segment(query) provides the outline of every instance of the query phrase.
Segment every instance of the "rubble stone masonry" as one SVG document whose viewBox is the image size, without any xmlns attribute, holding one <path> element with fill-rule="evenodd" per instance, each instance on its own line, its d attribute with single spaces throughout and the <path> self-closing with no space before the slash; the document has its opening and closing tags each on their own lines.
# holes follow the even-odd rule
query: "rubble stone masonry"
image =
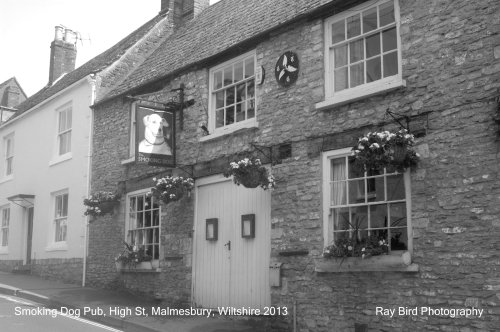
<svg viewBox="0 0 500 332">
<path fill-rule="evenodd" d="M 296 308 L 298 331 L 354 331 L 355 325 L 366 326 L 371 331 L 441 330 L 452 331 L 494 330 L 500 325 L 500 232 L 499 129 L 494 119 L 499 104 L 494 99 L 500 95 L 500 7 L 498 1 L 470 1 L 466 0 L 420 1 L 401 0 L 400 30 L 402 46 L 404 88 L 326 110 L 315 110 L 315 104 L 324 100 L 324 31 L 322 18 L 305 19 L 286 26 L 255 42 L 258 66 L 263 66 L 266 72 L 265 82 L 256 88 L 259 128 L 244 130 L 218 138 L 202 141 L 203 132 L 199 127 L 207 122 L 208 96 L 208 67 L 196 68 L 166 80 L 162 90 L 147 96 L 152 101 L 166 101 L 175 94 L 171 90 L 184 82 L 186 98 L 195 100 L 195 104 L 184 111 L 184 130 L 176 132 L 177 163 L 183 165 L 194 165 L 194 176 L 221 173 L 221 162 L 242 152 L 254 150 L 250 143 L 268 147 L 290 142 L 293 155 L 271 169 L 278 182 L 272 194 L 272 262 L 282 262 L 281 287 L 272 287 L 272 305 Z M 418 272 L 369 272 L 317 273 L 315 267 L 323 249 L 321 151 L 352 146 L 357 135 L 377 128 L 376 123 L 391 123 L 387 110 L 425 119 L 426 133 L 416 141 L 421 161 L 411 173 L 411 193 L 413 236 L 412 262 L 419 265 Z M 120 252 L 124 235 L 125 199 L 114 215 L 98 219 L 90 226 L 88 278 L 90 284 L 109 287 L 119 285 L 140 293 L 162 298 L 165 303 L 176 305 L 190 305 L 192 230 L 194 215 L 194 197 L 162 207 L 161 242 L 162 246 L 161 273 L 116 273 L 112 260 Z M 118 98 L 95 108 L 92 180 L 92 190 L 113 190 L 120 187 L 123 193 L 151 186 L 153 175 L 169 173 L 168 169 L 120 163 L 128 158 L 128 149 L 131 100 Z M 376 316 L 376 307 L 484 308 L 483 317 L 445 317 L 420 315 L 400 317 Z M 288 88 L 279 87 L 272 72 L 277 58 L 288 49 L 298 54 L 301 66 L 298 81 Z M 283 317 L 282 329 L 292 328 L 293 316 Z M 175 169 L 174 174 L 185 176 L 183 170 Z"/>
</svg>

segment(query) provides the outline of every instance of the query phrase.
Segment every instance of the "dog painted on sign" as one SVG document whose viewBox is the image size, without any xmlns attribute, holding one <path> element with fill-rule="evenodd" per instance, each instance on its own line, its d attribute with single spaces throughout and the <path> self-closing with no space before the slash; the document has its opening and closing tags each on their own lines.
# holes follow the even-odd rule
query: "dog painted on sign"
<svg viewBox="0 0 500 332">
<path fill-rule="evenodd" d="M 143 117 L 144 129 L 144 134 L 145 138 L 140 143 L 138 148 L 139 152 L 151 154 L 172 155 L 172 151 L 170 146 L 168 144 L 166 138 L 168 139 L 170 135 L 165 135 L 164 128 L 168 128 L 169 124 L 164 118 L 157 114 L 151 114 Z"/>
</svg>

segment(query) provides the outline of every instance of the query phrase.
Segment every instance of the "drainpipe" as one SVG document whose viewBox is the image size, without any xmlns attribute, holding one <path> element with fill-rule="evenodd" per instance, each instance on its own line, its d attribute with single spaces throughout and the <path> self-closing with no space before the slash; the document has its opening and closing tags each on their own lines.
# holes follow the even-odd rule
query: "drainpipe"
<svg viewBox="0 0 500 332">
<path fill-rule="evenodd" d="M 88 154 L 87 177 L 87 188 L 86 197 L 89 197 L 91 192 L 91 166 L 92 162 L 93 122 L 93 109 L 89 106 L 90 114 L 90 121 L 88 139 Z M 87 215 L 85 219 L 84 244 L 83 260 L 82 279 L 82 287 L 86 287 L 86 269 L 88 249 L 88 245 L 89 223 L 90 217 Z M 90 74 L 89 81 L 91 88 L 91 96 L 90 105 L 94 104 L 96 96 L 96 74 Z"/>
</svg>

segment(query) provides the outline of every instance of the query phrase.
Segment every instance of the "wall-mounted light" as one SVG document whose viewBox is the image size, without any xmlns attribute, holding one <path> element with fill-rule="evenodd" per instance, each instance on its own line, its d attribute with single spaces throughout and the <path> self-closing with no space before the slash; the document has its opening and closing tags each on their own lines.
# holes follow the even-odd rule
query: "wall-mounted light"
<svg viewBox="0 0 500 332">
<path fill-rule="evenodd" d="M 199 127 L 203 130 L 204 137 L 205 136 L 209 135 L 209 131 L 205 124 L 203 124 Z"/>
<path fill-rule="evenodd" d="M 218 237 L 218 218 L 209 218 L 211 219 L 206 219 L 206 240 L 211 241 L 217 241 Z"/>
<path fill-rule="evenodd" d="M 255 236 L 255 214 L 249 214 L 245 215 L 241 215 L 241 226 L 242 238 L 254 238 Z"/>
</svg>

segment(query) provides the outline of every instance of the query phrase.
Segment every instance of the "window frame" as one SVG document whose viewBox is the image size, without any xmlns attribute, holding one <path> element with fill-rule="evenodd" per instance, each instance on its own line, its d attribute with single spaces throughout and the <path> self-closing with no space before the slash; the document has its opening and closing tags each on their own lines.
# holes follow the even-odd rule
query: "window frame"
<svg viewBox="0 0 500 332">
<path fill-rule="evenodd" d="M 56 129 L 57 133 L 56 138 L 56 158 L 61 158 L 65 156 L 70 155 L 72 151 L 72 143 L 73 139 L 72 138 L 73 120 L 72 103 L 67 104 L 62 106 L 57 109 L 56 112 L 57 122 L 56 120 L 57 125 Z M 71 117 L 71 118 L 69 127 L 66 128 L 61 131 L 61 115 L 64 111 L 66 114 L 66 125 L 68 125 L 68 111 Z M 69 136 L 69 142 L 66 147 L 68 150 L 61 153 L 61 141 L 63 135 Z"/>
<path fill-rule="evenodd" d="M 330 182 L 331 162 L 332 159 L 343 158 L 347 158 L 352 155 L 352 148 L 341 149 L 328 151 L 322 153 L 322 191 L 323 227 L 324 247 L 325 247 L 331 244 L 334 238 L 334 231 L 330 232 L 329 218 L 331 206 L 330 204 L 331 198 Z M 413 251 L 413 230 L 411 216 L 411 190 L 410 171 L 406 170 L 403 174 L 406 209 L 407 239 L 407 249 L 403 250 L 389 250 L 389 254 L 399 255 L 403 252 L 407 251 L 411 254 Z M 356 204 L 359 206 L 367 206 L 374 205 L 367 202 L 363 203 Z M 385 200 L 381 201 L 376 201 L 377 204 L 389 203 Z M 345 206 L 350 208 L 350 204 L 346 202 Z M 384 191 L 387 192 L 387 187 L 384 185 Z M 365 192 L 367 192 L 368 188 L 365 188 Z M 364 177 L 366 180 L 366 171 Z"/>
<path fill-rule="evenodd" d="M 325 101 L 316 104 L 316 109 L 321 109 L 330 106 L 341 105 L 380 93 L 389 91 L 406 85 L 406 83 L 402 78 L 402 49 L 400 31 L 400 13 L 399 0 L 376 0 L 362 4 L 346 11 L 330 17 L 324 20 L 324 33 L 325 39 L 324 48 L 325 84 Z M 381 79 L 371 82 L 361 84 L 351 88 L 347 88 L 337 92 L 334 91 L 334 66 L 332 56 L 330 56 L 330 49 L 333 49 L 333 45 L 338 45 L 342 43 L 349 45 L 350 42 L 362 39 L 375 33 L 379 33 L 391 27 L 396 27 L 397 56 L 398 62 L 398 74 L 383 78 L 382 69 L 382 58 L 383 50 L 381 47 L 379 55 L 381 58 Z M 362 33 L 354 37 L 348 39 L 346 35 L 345 41 L 334 44 L 332 42 L 332 25 L 336 22 L 344 20 L 356 14 L 360 15 L 365 11 L 391 1 L 394 5 L 395 22 L 372 30 L 366 33 Z M 365 42 L 363 45 L 363 64 L 367 62 Z M 366 65 L 364 65 L 363 73 L 366 81 Z M 359 25 L 363 25 L 361 20 Z M 346 67 L 349 68 L 349 63 Z"/>
<path fill-rule="evenodd" d="M 11 133 L 5 136 L 4 135 L 3 144 L 4 151 L 3 156 L 3 169 L 2 174 L 4 178 L 12 177 L 14 173 L 14 164 L 15 150 L 15 146 L 14 133 Z M 10 149 L 12 153 L 9 156 L 9 151 Z"/>
<path fill-rule="evenodd" d="M 0 207 L 0 248 L 4 251 L 8 249 L 9 240 L 9 236 L 10 222 L 11 213 L 10 205 L 5 205 Z M 4 243 L 4 235 L 6 232 L 6 240 Z M 7 218 L 4 217 L 7 215 Z"/>
<path fill-rule="evenodd" d="M 256 51 L 253 50 L 231 59 L 209 69 L 209 100 L 208 129 L 211 135 L 205 136 L 205 139 L 219 136 L 227 134 L 243 128 L 249 128 L 258 126 L 257 118 L 258 106 L 256 74 L 257 68 L 257 60 Z M 254 73 L 252 77 L 244 78 L 236 83 L 232 83 L 230 86 L 236 86 L 241 83 L 249 81 L 253 79 L 254 83 L 254 115 L 252 118 L 248 118 L 239 122 L 234 122 L 231 124 L 216 128 L 216 113 L 215 102 L 216 102 L 214 86 L 215 76 L 215 72 L 233 65 L 238 62 L 243 61 L 253 56 L 254 64 Z M 216 90 L 219 91 L 224 90 L 223 88 Z"/>
<path fill-rule="evenodd" d="M 151 189 L 150 188 L 146 189 L 142 189 L 127 193 L 126 196 L 126 204 L 125 227 L 125 234 L 124 238 L 126 242 L 134 246 L 136 242 L 132 242 L 131 231 L 137 230 L 141 228 L 131 228 L 131 220 L 130 216 L 131 212 L 131 198 L 141 196 L 145 199 L 147 195 Z M 163 257 L 161 241 L 161 230 L 162 226 L 161 209 L 161 203 L 162 202 L 158 201 L 158 209 L 149 209 L 149 211 L 158 211 L 158 225 L 150 227 L 142 227 L 143 231 L 146 231 L 146 228 L 150 229 L 157 228 L 158 232 L 158 242 L 146 243 L 145 244 L 144 240 L 142 245 L 148 245 L 148 244 L 153 246 L 158 245 L 158 258 L 154 259 L 154 248 L 153 251 L 153 261 L 160 261 Z M 152 201 L 157 200 L 152 195 L 151 197 Z M 142 211 L 144 214 L 147 210 L 143 209 Z M 137 213 L 139 212 L 137 209 L 133 212 Z M 143 235 L 143 240 L 147 237 Z"/>
<path fill-rule="evenodd" d="M 64 190 L 54 193 L 53 194 L 53 205 L 52 226 L 53 230 L 52 237 L 52 243 L 59 245 L 67 243 L 68 230 L 69 208 L 69 194 L 68 190 Z M 57 216 L 58 210 L 58 198 L 62 196 L 63 211 L 64 213 L 64 196 L 66 196 L 66 215 Z M 61 228 L 61 221 L 65 221 L 64 230 L 64 238 L 58 241 L 58 234 L 60 234 L 60 230 L 58 233 L 58 228 Z"/>
</svg>

